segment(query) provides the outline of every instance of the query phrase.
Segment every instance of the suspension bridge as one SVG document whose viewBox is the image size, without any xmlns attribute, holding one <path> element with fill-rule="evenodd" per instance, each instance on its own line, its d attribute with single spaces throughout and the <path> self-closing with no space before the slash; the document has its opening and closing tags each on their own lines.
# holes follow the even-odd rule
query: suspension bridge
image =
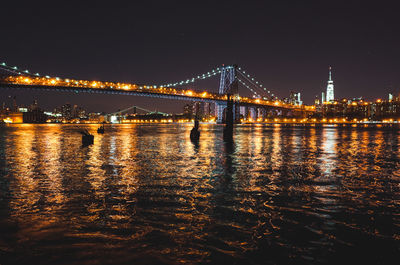
<svg viewBox="0 0 400 265">
<path fill-rule="evenodd" d="M 313 106 L 299 106 L 286 103 L 276 97 L 273 92 L 268 89 L 240 67 L 233 65 L 218 67 L 207 72 L 188 79 L 176 82 L 159 85 L 141 85 L 130 83 L 99 81 L 80 80 L 47 76 L 43 76 L 38 73 L 33 73 L 28 70 L 23 70 L 15 66 L 10 66 L 3 62 L 0 65 L 0 88 L 9 89 L 31 89 L 35 90 L 39 89 L 49 91 L 62 91 L 78 93 L 96 93 L 141 96 L 171 99 L 176 99 L 194 101 L 216 103 L 216 114 L 218 122 L 222 122 L 224 118 L 224 112 L 227 106 L 228 95 L 231 95 L 235 103 L 234 108 L 234 117 L 239 117 L 241 111 L 241 107 L 245 108 L 244 112 L 251 110 L 258 116 L 264 116 L 268 111 L 293 112 L 300 112 L 305 113 L 314 111 Z M 206 79 L 220 75 L 220 80 L 218 94 L 207 90 L 197 90 L 181 88 L 185 86 L 200 80 Z M 239 86 L 243 87 L 252 93 L 252 97 L 239 96 Z"/>
</svg>

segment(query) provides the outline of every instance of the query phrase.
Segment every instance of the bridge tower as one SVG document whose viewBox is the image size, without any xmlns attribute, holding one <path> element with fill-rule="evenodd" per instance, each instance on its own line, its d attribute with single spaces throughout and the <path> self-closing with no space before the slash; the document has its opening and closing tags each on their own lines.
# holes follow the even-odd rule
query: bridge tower
<svg viewBox="0 0 400 265">
<path fill-rule="evenodd" d="M 238 91 L 238 84 L 236 72 L 237 65 L 233 65 L 231 66 L 223 66 L 221 72 L 219 91 L 218 90 L 219 94 L 227 95 L 228 94 L 232 95 L 234 103 L 239 98 Z M 224 118 L 224 111 L 227 107 L 227 102 L 216 102 L 216 107 L 217 123 L 222 123 Z M 237 104 L 234 104 L 233 109 L 233 120 L 236 121 L 239 116 L 239 108 Z"/>
</svg>

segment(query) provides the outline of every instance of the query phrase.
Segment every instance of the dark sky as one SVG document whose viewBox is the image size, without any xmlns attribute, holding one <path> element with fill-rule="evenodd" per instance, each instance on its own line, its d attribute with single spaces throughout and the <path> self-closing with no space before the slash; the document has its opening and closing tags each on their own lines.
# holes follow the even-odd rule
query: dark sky
<svg viewBox="0 0 400 265">
<path fill-rule="evenodd" d="M 397 6 L 393 2 L 377 1 L 306 1 L 133 1 L 129 3 L 109 1 L 104 4 L 93 2 L 54 1 L 50 3 L 35 1 L 25 4 L 15 1 L 5 1 L 1 5 L 0 61 L 27 68 L 32 71 L 54 76 L 87 79 L 125 81 L 137 83 L 154 84 L 183 80 L 221 65 L 234 63 L 240 65 L 280 97 L 286 97 L 291 90 L 300 91 L 305 102 L 312 103 L 315 96 L 325 89 L 328 75 L 328 66 L 332 66 L 335 85 L 335 97 L 340 98 L 363 97 L 367 99 L 386 98 L 389 91 L 400 92 L 400 23 Z M 0 100 L 5 101 L 8 95 L 16 95 L 18 102 L 26 104 L 37 98 L 43 107 L 52 108 L 66 102 L 82 105 L 93 111 L 112 111 L 134 105 L 171 112 L 181 112 L 183 101 L 156 100 L 144 97 L 91 95 L 43 92 L 18 92 L 0 90 Z M 215 78 L 209 82 L 197 85 L 216 90 L 219 80 Z"/>
</svg>

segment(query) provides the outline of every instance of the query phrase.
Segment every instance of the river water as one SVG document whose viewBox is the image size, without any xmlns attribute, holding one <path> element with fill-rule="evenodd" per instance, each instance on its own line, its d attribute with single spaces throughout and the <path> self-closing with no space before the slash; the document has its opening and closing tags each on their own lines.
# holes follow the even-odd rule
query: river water
<svg viewBox="0 0 400 265">
<path fill-rule="evenodd" d="M 201 142 L 195 146 L 189 139 L 191 124 L 123 125 L 107 125 L 105 135 L 96 134 L 97 125 L 33 125 L 23 124 L 0 127 L 0 264 L 286 264 L 398 264 L 400 256 L 400 133 L 398 129 L 374 128 L 305 127 L 276 125 L 240 125 L 236 127 L 234 144 L 225 144 L 222 140 L 222 125 L 201 124 Z M 78 128 L 87 127 L 95 136 L 94 145 L 82 147 Z"/>
</svg>

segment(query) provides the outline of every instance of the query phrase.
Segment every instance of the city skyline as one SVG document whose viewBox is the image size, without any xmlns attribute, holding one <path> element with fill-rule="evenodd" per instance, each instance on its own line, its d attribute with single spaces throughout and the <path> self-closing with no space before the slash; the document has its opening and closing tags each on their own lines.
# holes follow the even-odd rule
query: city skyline
<svg viewBox="0 0 400 265">
<path fill-rule="evenodd" d="M 85 94 L 74 95 L 76 93 L 55 91 L 50 93 L 39 91 L 28 91 L 28 95 L 32 96 L 32 98 L 26 97 L 27 91 L 13 90 L 1 90 L 6 93 L 0 94 L 0 99 L 2 103 L 11 106 L 11 100 L 16 98 L 19 93 L 20 95 L 19 99 L 22 100 L 22 105 L 28 105 L 33 101 L 48 98 L 59 98 L 59 100 L 55 100 L 52 104 L 44 104 L 45 109 L 53 109 L 57 107 L 57 105 L 63 104 L 71 102 L 76 102 L 81 105 L 85 104 L 89 106 L 88 110 L 92 112 L 112 112 L 128 106 L 126 105 L 121 105 L 122 107 L 106 104 L 105 103 L 104 107 L 99 109 L 97 104 L 94 104 L 98 107 L 95 109 L 90 108 L 91 104 L 86 101 L 82 101 L 82 95 L 85 96 Z M 307 105 L 314 105 L 317 99 L 323 102 L 332 102 L 335 100 L 350 99 L 361 99 L 372 102 L 378 100 L 384 100 L 388 97 L 395 95 L 396 96 L 400 94 L 400 90 L 389 90 L 387 94 L 380 94 L 375 98 L 369 99 L 362 96 L 346 98 L 344 97 L 335 97 L 334 90 L 334 82 L 332 78 L 332 67 L 328 66 L 328 80 L 325 88 L 320 95 L 316 94 L 312 102 L 304 102 L 303 98 L 300 99 L 301 91 L 296 91 L 296 97 Z M 185 101 L 170 99 L 171 103 L 179 106 L 181 109 L 175 108 L 170 109 L 166 108 L 170 113 L 178 113 L 186 103 L 190 101 Z M 151 105 L 154 109 L 154 101 L 158 101 L 161 102 L 162 100 L 155 98 L 148 99 L 144 98 L 144 104 L 146 105 L 146 101 L 151 102 Z M 289 100 L 293 92 L 291 89 L 290 94 L 286 95 L 281 99 L 285 100 Z M 156 104 L 155 110 L 158 110 L 160 106 L 162 110 L 166 106 L 159 105 Z M 250 91 L 239 91 L 246 95 L 251 95 Z M 106 97 L 103 95 L 91 95 L 91 97 L 99 97 L 97 98 Z M 124 96 L 110 95 L 116 98 L 127 98 Z M 191 86 L 178 86 L 181 87 L 196 87 L 196 83 Z M 219 80 L 219 77 L 213 79 Z M 91 82 L 95 80 L 87 80 Z M 244 86 L 241 90 L 245 90 Z"/>
</svg>

